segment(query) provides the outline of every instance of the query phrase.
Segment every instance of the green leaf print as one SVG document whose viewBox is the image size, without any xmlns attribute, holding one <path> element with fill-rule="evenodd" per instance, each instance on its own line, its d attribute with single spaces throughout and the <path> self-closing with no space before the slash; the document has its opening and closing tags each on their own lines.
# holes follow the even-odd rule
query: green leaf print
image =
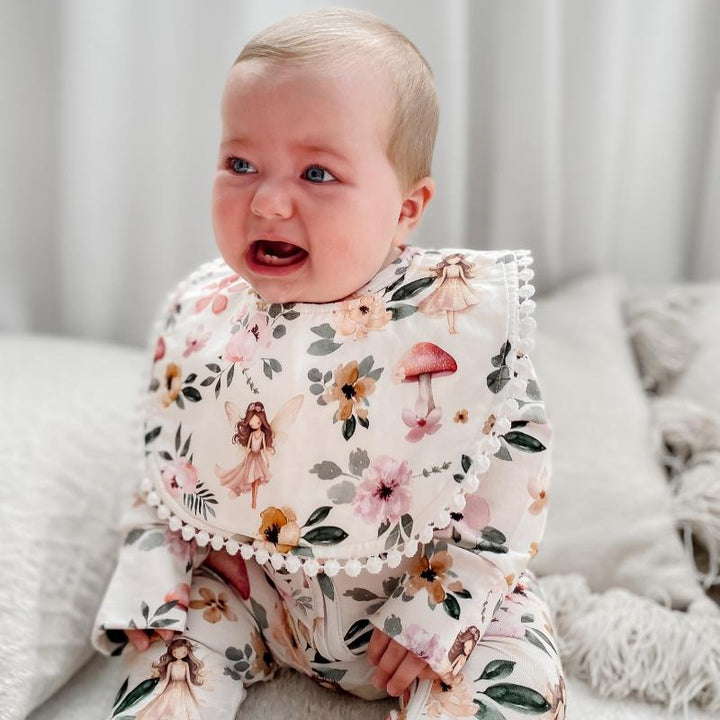
<svg viewBox="0 0 720 720">
<path fill-rule="evenodd" d="M 332 509 L 332 506 L 323 506 L 314 510 L 306 522 L 302 527 L 306 527 L 311 526 L 325 519 Z"/>
<path fill-rule="evenodd" d="M 492 372 L 488 375 L 486 380 L 488 388 L 494 393 L 500 393 L 509 380 L 510 378 L 510 371 L 508 367 L 504 366 L 501 368 Z"/>
<path fill-rule="evenodd" d="M 537 647 L 547 654 L 548 656 L 552 657 L 550 653 L 541 641 L 535 635 L 530 629 L 526 629 L 525 634 L 525 639 L 529 642 Z"/>
<path fill-rule="evenodd" d="M 333 582 L 332 582 L 331 578 L 324 573 L 318 573 L 316 577 L 319 585 L 323 594 L 331 600 L 334 600 L 335 595 Z"/>
<path fill-rule="evenodd" d="M 400 618 L 394 614 L 392 614 L 385 619 L 383 629 L 385 633 L 390 637 L 393 637 L 400 634 L 402 631 L 402 623 Z"/>
<path fill-rule="evenodd" d="M 159 682 L 159 678 L 151 678 L 143 681 L 132 690 L 115 710 L 112 716 L 113 717 L 124 711 L 144 698 L 151 693 Z"/>
<path fill-rule="evenodd" d="M 374 363 L 374 359 L 372 355 L 369 355 L 362 359 L 359 364 L 358 369 L 359 377 L 366 376 L 372 368 Z"/>
<path fill-rule="evenodd" d="M 445 599 L 442 604 L 446 612 L 454 619 L 459 619 L 460 615 L 460 608 L 459 604 L 456 599 L 452 594 L 448 593 Z"/>
<path fill-rule="evenodd" d="M 502 435 L 509 444 L 525 452 L 530 452 L 534 453 L 546 450 L 546 447 L 539 441 L 535 438 L 527 434 L 520 431 L 514 431 L 512 430 Z"/>
<path fill-rule="evenodd" d="M 490 707 L 477 699 L 474 699 L 473 702 L 478 705 L 480 709 L 476 713 L 474 717 L 480 720 L 506 720 L 505 716 L 495 708 Z"/>
<path fill-rule="evenodd" d="M 369 601 L 380 597 L 371 591 L 361 587 L 356 587 L 351 589 L 346 590 L 343 595 L 357 601 Z"/>
<path fill-rule="evenodd" d="M 334 462 L 327 460 L 316 464 L 311 468 L 310 472 L 318 475 L 318 478 L 324 480 L 330 480 L 334 479 L 342 474 L 342 469 Z"/>
<path fill-rule="evenodd" d="M 307 349 L 308 354 L 316 356 L 321 356 L 329 354 L 333 352 L 343 345 L 336 343 L 330 339 L 325 338 L 314 342 L 309 345 Z"/>
<path fill-rule="evenodd" d="M 461 465 L 464 472 L 467 473 L 472 464 L 472 459 L 468 456 L 464 454 L 461 457 Z"/>
<path fill-rule="evenodd" d="M 417 312 L 417 306 L 406 304 L 397 304 L 399 305 L 387 306 L 387 309 L 392 313 L 391 320 L 394 321 L 400 320 L 410 316 Z"/>
<path fill-rule="evenodd" d="M 158 607 L 156 611 L 153 613 L 153 617 L 164 614 L 174 608 L 178 604 L 178 600 L 172 600 L 165 603 Z"/>
<path fill-rule="evenodd" d="M 482 673 L 475 681 L 482 680 L 500 679 L 511 674 L 516 663 L 511 661 L 503 660 L 494 660 L 487 664 Z"/>
<path fill-rule="evenodd" d="M 266 612 L 263 606 L 256 601 L 251 597 L 249 598 L 251 605 L 252 609 L 252 613 L 258 623 L 259 628 L 263 630 L 268 628 L 268 624 Z"/>
<path fill-rule="evenodd" d="M 274 339 L 278 339 L 282 337 L 286 334 L 286 325 L 277 325 L 273 330 L 272 334 Z"/>
<path fill-rule="evenodd" d="M 316 382 L 317 383 L 321 382 L 322 378 L 322 374 L 318 368 L 313 368 L 309 370 L 307 375 L 308 379 L 312 382 Z"/>
<path fill-rule="evenodd" d="M 113 707 L 117 705 L 124 695 L 127 690 L 129 682 L 129 675 L 123 683 L 117 694 L 113 703 Z"/>
<path fill-rule="evenodd" d="M 349 454 L 349 469 L 352 474 L 358 476 L 370 465 L 370 460 L 367 451 L 361 448 L 357 448 Z"/>
<path fill-rule="evenodd" d="M 190 387 L 183 387 L 182 392 L 183 396 L 192 402 L 199 402 L 202 398 L 201 394 L 196 388 Z"/>
<path fill-rule="evenodd" d="M 405 285 L 404 285 L 394 292 L 390 299 L 390 302 L 406 300 L 416 295 L 434 283 L 436 279 L 435 277 L 425 277 L 411 282 Z"/>
<path fill-rule="evenodd" d="M 331 339 L 335 337 L 335 329 L 328 323 L 323 323 L 322 325 L 310 327 L 311 331 L 323 338 L 327 339 Z"/>
<path fill-rule="evenodd" d="M 145 434 L 144 441 L 146 445 L 153 441 L 153 440 L 157 438 L 161 431 L 161 426 L 158 426 L 149 432 Z"/>
<path fill-rule="evenodd" d="M 500 704 L 505 706 L 522 712 L 536 714 L 541 714 L 550 710 L 551 706 L 544 697 L 534 690 L 525 686 L 508 683 L 502 684 L 494 685 L 486 689 L 483 693 Z"/>
<path fill-rule="evenodd" d="M 328 491 L 327 496 L 335 505 L 351 503 L 354 499 L 356 494 L 356 486 L 350 481 L 346 480 L 331 487 Z"/>
<path fill-rule="evenodd" d="M 342 429 L 342 433 L 345 440 L 349 440 L 355 432 L 356 426 L 356 421 L 354 415 L 350 415 L 348 419 L 344 421 Z"/>
<path fill-rule="evenodd" d="M 308 531 L 303 537 L 309 544 L 332 545 L 342 542 L 349 534 L 340 528 L 332 526 L 322 526 Z"/>
</svg>

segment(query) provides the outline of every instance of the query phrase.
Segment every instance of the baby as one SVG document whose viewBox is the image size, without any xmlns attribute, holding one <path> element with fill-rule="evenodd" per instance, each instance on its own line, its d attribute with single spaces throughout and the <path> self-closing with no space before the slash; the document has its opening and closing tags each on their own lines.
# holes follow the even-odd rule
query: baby
<svg viewBox="0 0 720 720">
<path fill-rule="evenodd" d="M 250 685 L 271 679 L 279 667 L 293 667 L 323 686 L 369 700 L 398 697 L 391 718 L 564 718 L 565 686 L 550 617 L 528 565 L 545 530 L 551 431 L 528 351 L 532 348 L 531 256 L 522 251 L 423 250 L 405 242 L 436 191 L 429 172 L 439 116 L 431 71 L 416 47 L 394 28 L 366 13 L 329 7 L 279 22 L 250 39 L 229 73 L 222 100 L 222 135 L 212 203 L 213 229 L 221 257 L 199 268 L 175 289 L 152 335 L 153 356 L 142 402 L 144 449 L 141 489 L 123 520 L 124 540 L 116 570 L 96 619 L 92 643 L 103 653 L 122 656 L 127 674 L 108 718 L 232 720 Z"/>
</svg>

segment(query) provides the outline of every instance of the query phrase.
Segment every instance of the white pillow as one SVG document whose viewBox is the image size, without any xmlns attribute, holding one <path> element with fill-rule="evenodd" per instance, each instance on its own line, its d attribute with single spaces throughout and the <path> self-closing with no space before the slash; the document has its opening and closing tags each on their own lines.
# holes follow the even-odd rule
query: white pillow
<svg viewBox="0 0 720 720">
<path fill-rule="evenodd" d="M 0 599 L 0 690 L 3 718 L 20 720 L 63 685 L 93 653 L 88 639 L 94 618 L 113 568 L 119 540 L 117 529 L 119 512 L 137 483 L 142 451 L 134 414 L 147 357 L 145 352 L 115 346 L 42 336 L 0 335 L 0 525 L 2 529 Z"/>
<path fill-rule="evenodd" d="M 686 368 L 668 390 L 668 394 L 679 398 L 688 399 L 715 413 L 720 413 L 720 282 L 699 285 L 694 292 L 699 301 L 692 318 L 694 333 L 699 341 L 699 345 L 689 362 Z"/>
<path fill-rule="evenodd" d="M 638 377 L 622 316 L 622 299 L 627 289 L 621 276 L 602 274 L 577 279 L 554 293 L 536 297 L 536 341 L 533 359 L 549 417 L 554 429 L 553 467 L 548 506 L 548 521 L 544 540 L 530 566 L 539 574 L 582 573 L 594 591 L 620 586 L 653 598 L 676 609 L 685 609 L 692 601 L 706 601 L 674 526 L 671 494 L 652 444 L 648 403 Z"/>
</svg>

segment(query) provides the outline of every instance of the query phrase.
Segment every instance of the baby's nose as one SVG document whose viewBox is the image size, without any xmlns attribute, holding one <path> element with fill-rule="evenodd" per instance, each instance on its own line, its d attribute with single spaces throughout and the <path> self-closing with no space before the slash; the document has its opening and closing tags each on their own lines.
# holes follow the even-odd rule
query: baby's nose
<svg viewBox="0 0 720 720">
<path fill-rule="evenodd" d="M 260 217 L 270 217 L 277 216 L 286 218 L 292 214 L 292 199 L 286 187 L 280 182 L 267 181 L 260 184 L 255 193 L 250 208 L 253 213 Z"/>
</svg>

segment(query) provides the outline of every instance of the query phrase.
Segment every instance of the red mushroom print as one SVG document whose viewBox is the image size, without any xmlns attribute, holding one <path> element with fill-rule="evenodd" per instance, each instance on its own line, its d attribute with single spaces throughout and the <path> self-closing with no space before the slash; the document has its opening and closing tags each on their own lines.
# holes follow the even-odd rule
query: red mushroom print
<svg viewBox="0 0 720 720">
<path fill-rule="evenodd" d="M 438 346 L 429 342 L 420 342 L 412 346 L 403 356 L 398 363 L 398 367 L 404 372 L 403 382 L 411 382 L 416 380 L 418 384 L 419 394 L 418 400 L 422 400 L 427 408 L 426 415 L 430 413 L 435 407 L 432 391 L 431 380 L 433 376 L 440 376 L 449 375 L 457 371 L 457 365 L 455 359 L 448 353 Z"/>
</svg>

